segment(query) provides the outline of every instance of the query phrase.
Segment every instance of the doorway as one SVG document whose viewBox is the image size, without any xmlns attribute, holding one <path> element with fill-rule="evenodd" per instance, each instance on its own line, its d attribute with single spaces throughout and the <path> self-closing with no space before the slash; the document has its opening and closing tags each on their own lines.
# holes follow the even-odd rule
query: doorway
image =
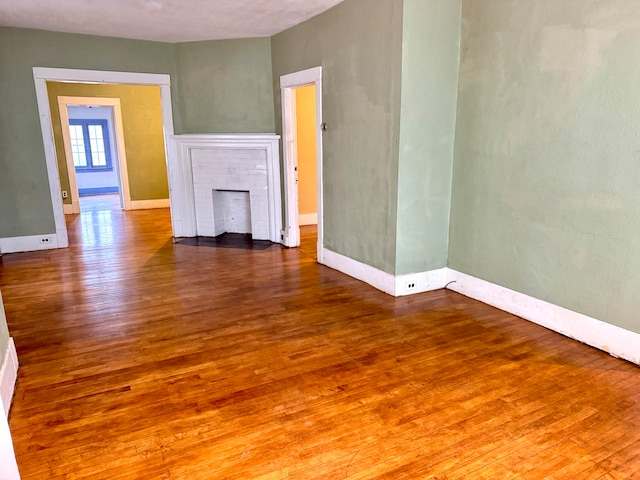
<svg viewBox="0 0 640 480">
<path fill-rule="evenodd" d="M 316 99 L 315 84 L 296 88 L 295 93 L 296 130 L 298 195 L 298 221 L 300 229 L 300 252 L 317 259 L 317 225 L 318 221 L 317 208 L 317 158 Z"/>
<path fill-rule="evenodd" d="M 41 67 L 33 67 L 33 73 L 42 135 L 56 231 L 55 235 L 50 236 L 52 247 L 65 248 L 69 246 L 67 227 L 64 216 L 63 201 L 52 129 L 47 87 L 47 82 L 66 82 L 108 84 L 150 85 L 159 87 L 160 91 L 166 162 L 169 178 L 176 175 L 178 168 L 173 138 L 174 131 L 172 109 L 170 83 L 170 76 L 166 74 L 155 74 L 64 69 Z M 177 209 L 171 204 L 171 214 L 172 232 L 174 237 L 182 236 L 181 219 Z M 174 202 L 170 191 L 169 196 L 170 203 Z"/>
<path fill-rule="evenodd" d="M 315 85 L 309 85 L 295 88 L 296 133 L 298 188 L 298 218 L 300 227 L 317 225 L 317 147 Z"/>
<path fill-rule="evenodd" d="M 301 235 L 300 224 L 317 222 L 317 234 L 316 253 L 318 262 L 323 263 L 323 223 L 322 152 L 322 66 L 282 76 L 280 82 L 282 98 L 283 142 L 285 193 L 285 228 L 283 232 L 283 244 L 291 248 L 300 246 Z M 314 124 L 313 129 L 315 133 L 315 203 L 308 198 L 308 181 L 314 176 L 308 171 L 310 162 L 306 162 L 300 158 L 299 144 L 306 142 L 298 128 L 299 121 L 297 108 L 298 98 L 302 99 L 312 93 L 311 99 L 315 101 L 315 119 L 311 118 Z M 300 183 L 301 180 L 307 183 L 303 196 Z M 316 212 L 304 212 L 315 207 Z M 310 86 L 313 90 L 304 90 Z M 302 172 L 301 167 L 306 169 Z"/>
<path fill-rule="evenodd" d="M 71 199 L 71 204 L 63 204 L 64 213 L 80 213 L 81 209 L 80 194 L 117 193 L 120 201 L 120 208 L 127 210 L 131 209 L 131 204 L 120 98 L 80 97 L 71 97 L 59 96 L 58 101 L 61 127 L 69 184 L 68 195 Z M 65 198 L 64 190 L 61 197 Z M 81 116 L 83 120 L 76 120 Z"/>
</svg>

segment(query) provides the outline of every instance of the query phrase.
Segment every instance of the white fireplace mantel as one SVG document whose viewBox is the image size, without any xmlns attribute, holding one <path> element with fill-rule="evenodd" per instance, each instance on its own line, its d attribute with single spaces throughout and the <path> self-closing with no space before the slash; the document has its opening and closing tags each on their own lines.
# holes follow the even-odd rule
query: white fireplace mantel
<svg viewBox="0 0 640 480">
<path fill-rule="evenodd" d="M 264 209 L 265 215 L 261 222 L 268 222 L 268 240 L 281 243 L 282 213 L 280 178 L 279 135 L 271 134 L 197 134 L 195 135 L 175 135 L 171 137 L 174 145 L 167 148 L 176 148 L 176 163 L 169 166 L 169 183 L 174 232 L 174 237 L 193 237 L 198 235 L 194 181 L 194 157 L 196 172 L 202 172 L 207 162 L 212 162 L 212 172 L 205 175 L 211 179 L 210 189 L 220 188 L 215 172 L 226 172 L 221 174 L 225 179 L 221 181 L 225 189 L 251 190 L 249 184 L 262 191 L 266 190 L 267 205 Z M 249 152 L 251 160 L 246 161 Z M 256 182 L 264 182 L 256 187 Z"/>
</svg>

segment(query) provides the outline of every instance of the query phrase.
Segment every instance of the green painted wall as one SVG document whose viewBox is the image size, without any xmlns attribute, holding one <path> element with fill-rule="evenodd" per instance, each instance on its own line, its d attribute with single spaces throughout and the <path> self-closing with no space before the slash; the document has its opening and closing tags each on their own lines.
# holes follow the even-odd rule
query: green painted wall
<svg viewBox="0 0 640 480">
<path fill-rule="evenodd" d="M 0 237 L 6 237 L 55 233 L 53 214 L 35 93 L 32 66 L 160 73 L 174 74 L 175 47 L 168 44 L 21 29 L 0 27 L 0 94 L 3 99 L 3 106 L 0 110 L 0 231 Z"/>
<path fill-rule="evenodd" d="M 183 43 L 177 45 L 179 85 L 181 127 L 178 133 L 273 133 L 275 128 L 274 124 L 273 93 L 271 63 L 271 43 L 269 38 L 256 38 L 252 39 L 228 40 Z"/>
<path fill-rule="evenodd" d="M 456 108 L 460 39 L 461 0 L 404 0 L 402 54 L 402 83 L 399 156 L 396 257 L 396 274 L 405 274 L 438 269 L 446 266 L 447 257 Z"/>
<path fill-rule="evenodd" d="M 0 237 L 35 235 L 55 232 L 32 70 L 33 66 L 169 74 L 172 82 L 172 99 L 175 133 L 258 132 L 274 132 L 274 120 L 271 75 L 270 43 L 269 39 L 260 39 L 172 44 L 12 28 L 0 27 L 0 93 L 4 99 L 0 117 Z M 134 200 L 158 196 L 157 191 L 131 189 Z M 182 78 L 186 85 L 181 88 Z"/>
<path fill-rule="evenodd" d="M 9 337 L 9 333 L 3 303 L 2 296 L 0 292 L 0 372 L 2 368 L 7 350 Z"/>
<path fill-rule="evenodd" d="M 612 0 L 604 2 L 533 0 L 465 0 L 463 4 L 463 38 L 455 151 L 449 266 L 461 271 L 636 332 L 640 332 L 640 212 L 640 111 L 638 104 L 640 28 L 640 4 L 632 0 Z"/>
<path fill-rule="evenodd" d="M 132 200 L 165 199 L 169 197 L 160 92 L 160 88 L 156 86 L 82 84 L 50 82 L 47 85 L 61 184 L 63 190 L 69 190 L 69 182 L 59 114 L 58 97 L 65 96 L 120 98 L 121 108 L 130 192 Z M 118 161 L 114 154 L 113 160 Z M 64 201 L 70 203 L 70 198 Z"/>
<path fill-rule="evenodd" d="M 321 65 L 323 69 L 323 113 L 329 129 L 323 135 L 324 212 L 325 246 L 331 250 L 388 272 L 395 273 L 395 252 L 401 74 L 402 0 L 347 0 L 332 9 L 272 38 L 273 81 L 275 98 L 276 131 L 281 133 L 281 110 L 279 80 L 281 75 Z"/>
</svg>

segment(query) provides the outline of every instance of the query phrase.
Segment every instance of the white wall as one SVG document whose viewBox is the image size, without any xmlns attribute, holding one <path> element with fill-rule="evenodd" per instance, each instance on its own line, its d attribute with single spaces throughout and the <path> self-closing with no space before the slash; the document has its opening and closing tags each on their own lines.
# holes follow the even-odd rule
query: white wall
<svg viewBox="0 0 640 480">
<path fill-rule="evenodd" d="M 110 147 L 113 170 L 108 172 L 76 172 L 78 189 L 87 188 L 114 187 L 119 185 L 118 179 L 117 144 L 116 145 L 112 116 L 112 107 L 84 106 L 68 106 L 69 119 L 100 119 L 107 120 L 109 133 L 109 147 Z"/>
<path fill-rule="evenodd" d="M 4 411 L 8 412 L 8 405 L 5 405 L 0 399 L 0 480 L 16 480 L 20 478 L 18 472 L 16 461 L 7 419 Z M 9 359 L 8 351 L 4 347 L 9 341 L 7 325 L 1 293 L 0 296 L 0 341 L 3 345 L 0 345 L 0 385 L 5 385 L 5 376 L 9 367 L 10 361 L 3 365 L 5 358 Z M 8 394 L 12 394 L 13 390 L 13 380 L 11 380 L 10 391 L 8 389 Z M 15 374 L 11 378 L 15 379 Z"/>
<path fill-rule="evenodd" d="M 2 414 L 0 414 L 0 480 L 19 480 L 20 478 L 10 433 L 7 418 Z"/>
</svg>

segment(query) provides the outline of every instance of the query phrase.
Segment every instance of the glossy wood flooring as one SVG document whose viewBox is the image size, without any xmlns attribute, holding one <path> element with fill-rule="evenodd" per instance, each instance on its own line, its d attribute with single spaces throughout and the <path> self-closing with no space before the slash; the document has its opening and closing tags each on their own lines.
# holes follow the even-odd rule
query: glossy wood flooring
<svg viewBox="0 0 640 480">
<path fill-rule="evenodd" d="M 90 210 L 68 218 L 72 247 L 66 250 L 6 255 L 0 261 L 0 280 L 10 328 L 22 363 L 10 423 L 23 479 L 538 479 L 607 479 L 640 478 L 640 370 L 635 366 L 447 290 L 395 299 L 355 280 L 314 263 L 313 250 L 273 248 L 255 251 L 173 245 L 167 210 L 136 211 Z"/>
<path fill-rule="evenodd" d="M 80 197 L 80 208 L 82 213 L 87 213 L 92 212 L 109 210 L 116 211 L 122 210 L 119 194 L 105 194 L 103 195 L 93 195 Z"/>
</svg>

